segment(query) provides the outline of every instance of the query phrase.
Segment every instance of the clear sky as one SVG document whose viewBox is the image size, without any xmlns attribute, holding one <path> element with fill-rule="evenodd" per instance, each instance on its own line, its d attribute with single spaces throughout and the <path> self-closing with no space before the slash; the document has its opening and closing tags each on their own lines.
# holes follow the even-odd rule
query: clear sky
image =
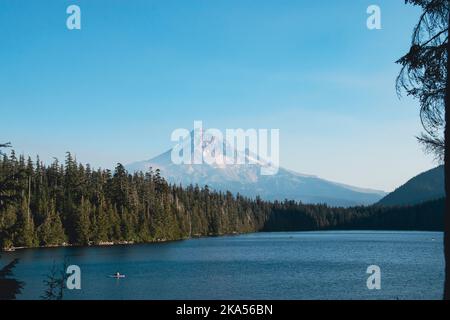
<svg viewBox="0 0 450 320">
<path fill-rule="evenodd" d="M 116 162 L 128 163 L 151 158 L 171 148 L 170 135 L 175 128 L 192 128 L 194 120 L 202 120 L 205 127 L 224 128 L 280 128 L 281 166 L 343 183 L 390 191 L 418 173 L 434 166 L 431 157 L 423 154 L 414 137 L 420 133 L 417 102 L 405 98 L 399 100 L 395 91 L 395 79 L 400 67 L 393 62 L 408 50 L 412 30 L 419 14 L 419 9 L 404 5 L 404 0 L 307 0 L 122 0 L 50 1 L 0 0 L 0 141 L 11 141 L 17 152 L 34 156 L 38 154 L 48 163 L 54 156 L 63 159 L 65 151 L 73 151 L 79 161 L 102 167 L 113 167 Z M 66 29 L 66 8 L 72 3 L 81 7 L 82 30 Z M 367 6 L 377 4 L 381 8 L 382 30 L 367 30 Z"/>
</svg>

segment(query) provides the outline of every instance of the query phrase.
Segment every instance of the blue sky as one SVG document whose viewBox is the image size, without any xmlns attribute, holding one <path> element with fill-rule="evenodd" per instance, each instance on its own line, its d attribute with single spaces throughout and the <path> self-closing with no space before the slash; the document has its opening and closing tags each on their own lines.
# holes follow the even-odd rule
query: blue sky
<svg viewBox="0 0 450 320">
<path fill-rule="evenodd" d="M 117 162 L 128 163 L 153 157 L 171 148 L 170 133 L 177 128 L 192 128 L 194 120 L 203 120 L 204 126 L 218 128 L 280 128 L 281 165 L 290 169 L 345 183 L 390 191 L 416 174 L 434 166 L 431 157 L 423 154 L 414 137 L 420 133 L 417 102 L 405 98 L 399 100 L 395 91 L 395 78 L 400 68 L 394 63 L 408 48 L 411 32 L 419 14 L 419 9 L 404 5 L 404 0 L 324 0 L 320 1 L 304 0 L 130 0 L 48 1 L 1 0 L 0 5 L 0 135 L 1 141 L 11 141 L 17 152 L 39 156 L 49 162 L 53 156 L 63 159 L 65 151 L 71 150 L 80 161 L 103 167 L 111 167 Z M 66 7 L 72 4 L 80 5 L 82 15 L 82 30 L 66 29 Z M 382 15 L 382 31 L 366 29 L 367 7 L 372 4 L 380 5 Z"/>
</svg>

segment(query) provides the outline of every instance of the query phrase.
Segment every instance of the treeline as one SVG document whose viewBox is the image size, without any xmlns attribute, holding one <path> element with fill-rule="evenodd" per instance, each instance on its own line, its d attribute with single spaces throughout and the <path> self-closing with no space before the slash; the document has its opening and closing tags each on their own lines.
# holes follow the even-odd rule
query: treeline
<svg viewBox="0 0 450 320">
<path fill-rule="evenodd" d="M 411 230 L 434 231 L 443 231 L 444 225 L 445 202 L 443 198 L 412 206 L 394 206 L 390 207 L 382 206 L 363 206 L 348 208 L 335 208 L 324 205 L 308 205 L 287 201 L 281 204 L 274 204 L 263 229 L 265 231 L 303 231 L 326 230 Z"/>
<path fill-rule="evenodd" d="M 424 205 L 420 207 L 390 208 L 372 207 L 332 208 L 325 205 L 306 205 L 292 201 L 270 202 L 210 190 L 207 186 L 201 188 L 197 186 L 183 187 L 167 183 L 161 176 L 159 170 L 129 174 L 122 165 L 118 164 L 114 171 L 98 169 L 94 171 L 90 166 L 79 164 L 68 152 L 63 164 L 56 160 L 46 167 L 39 159 L 33 161 L 29 158 L 19 157 L 12 151 L 10 156 L 4 155 L 0 158 L 0 223 L 0 248 L 19 247 L 48 246 L 67 244 L 85 245 L 106 243 L 167 241 L 194 237 L 263 231 L 315 230 L 348 228 L 353 229 L 410 229 L 437 230 L 442 229 L 443 203 L 438 202 Z M 16 200 L 1 203 L 7 198 Z"/>
<path fill-rule="evenodd" d="M 26 159 L 11 152 L 10 156 L 3 155 L 0 161 L 0 182 L 13 176 L 15 187 L 7 192 L 20 194 L 19 200 L 5 206 L 0 215 L 0 244 L 4 247 L 22 247 L 58 245 L 66 243 L 84 245 L 108 242 L 142 242 L 174 240 L 197 236 L 216 235 L 256 231 L 262 228 L 266 215 L 269 211 L 269 204 L 261 201 L 254 202 L 239 196 L 235 197 L 230 193 L 221 193 L 211 192 L 208 187 L 200 188 L 196 186 L 184 188 L 168 184 L 160 175 L 159 171 L 143 173 L 128 174 L 122 165 L 118 164 L 114 171 L 106 170 L 93 170 L 90 166 L 77 163 L 70 153 L 66 154 L 65 164 L 60 164 L 57 159 L 47 167 L 38 159 L 33 162 L 30 158 Z"/>
</svg>

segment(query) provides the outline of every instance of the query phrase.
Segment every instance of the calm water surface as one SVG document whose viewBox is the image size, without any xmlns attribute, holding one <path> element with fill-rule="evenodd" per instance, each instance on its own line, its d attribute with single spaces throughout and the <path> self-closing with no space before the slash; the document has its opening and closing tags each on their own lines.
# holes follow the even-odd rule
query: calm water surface
<svg viewBox="0 0 450 320">
<path fill-rule="evenodd" d="M 443 234 L 436 232 L 322 232 L 259 233 L 229 237 L 207 238 L 160 244 L 102 247 L 31 249 L 2 254 L 0 266 L 13 258 L 21 258 L 15 272 L 16 277 L 26 283 L 21 299 L 39 299 L 45 289 L 43 282 L 54 262 L 61 264 L 65 258 L 72 264 L 79 265 L 82 271 L 82 290 L 67 291 L 65 298 L 70 299 L 441 299 L 444 275 Z M 366 268 L 373 264 L 380 266 L 382 274 L 382 290 L 368 290 L 366 284 L 367 279 Z M 117 271 L 125 274 L 127 278 L 118 280 L 107 277 Z"/>
</svg>

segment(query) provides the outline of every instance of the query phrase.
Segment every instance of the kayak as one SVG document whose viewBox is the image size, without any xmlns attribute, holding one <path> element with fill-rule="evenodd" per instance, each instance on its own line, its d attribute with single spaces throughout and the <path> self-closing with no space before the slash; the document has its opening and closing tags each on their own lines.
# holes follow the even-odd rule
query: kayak
<svg viewBox="0 0 450 320">
<path fill-rule="evenodd" d="M 118 278 L 116 279 L 121 278 L 125 278 L 125 275 L 110 275 L 109 277 L 114 278 Z"/>
</svg>

